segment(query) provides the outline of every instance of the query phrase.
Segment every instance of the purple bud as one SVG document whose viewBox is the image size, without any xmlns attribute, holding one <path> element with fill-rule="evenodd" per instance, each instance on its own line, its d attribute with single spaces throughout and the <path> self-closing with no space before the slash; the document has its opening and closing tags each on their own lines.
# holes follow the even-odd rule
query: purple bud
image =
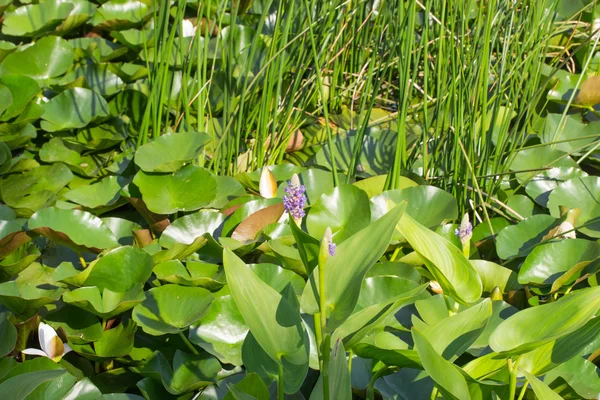
<svg viewBox="0 0 600 400">
<path fill-rule="evenodd" d="M 304 209 L 306 205 L 307 199 L 305 193 L 306 189 L 305 186 L 300 184 L 298 179 L 296 175 L 292 179 L 288 181 L 288 184 L 285 189 L 285 193 L 283 201 L 284 207 L 287 212 L 296 220 L 302 219 L 305 215 Z"/>
<path fill-rule="evenodd" d="M 469 220 L 468 214 L 465 214 L 465 215 L 462 220 L 460 226 L 454 231 L 455 235 L 459 237 L 460 241 L 463 243 L 467 243 L 470 241 L 472 234 L 472 229 L 473 229 L 472 225 Z"/>
<path fill-rule="evenodd" d="M 336 244 L 334 242 L 330 241 L 329 246 L 329 255 L 334 257 L 336 249 Z"/>
</svg>

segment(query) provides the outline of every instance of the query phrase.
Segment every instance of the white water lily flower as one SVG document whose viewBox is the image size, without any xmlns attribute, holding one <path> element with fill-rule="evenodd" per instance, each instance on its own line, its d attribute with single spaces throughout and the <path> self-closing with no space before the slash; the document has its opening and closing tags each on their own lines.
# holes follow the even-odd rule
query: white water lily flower
<svg viewBox="0 0 600 400">
<path fill-rule="evenodd" d="M 565 221 L 560 224 L 557 234 L 555 235 L 560 236 L 566 239 L 575 239 L 576 237 L 576 233 L 573 224 L 567 221 Z"/>
<path fill-rule="evenodd" d="M 276 197 L 277 193 L 277 183 L 275 178 L 272 172 L 266 167 L 264 167 L 261 173 L 259 185 L 259 189 L 260 195 L 264 198 L 268 199 Z"/>
<path fill-rule="evenodd" d="M 185 37 L 190 37 L 195 36 L 197 27 L 193 25 L 193 23 L 189 20 L 182 20 L 182 36 Z"/>
<path fill-rule="evenodd" d="M 69 345 L 63 342 L 52 327 L 42 322 L 40 322 L 38 329 L 38 336 L 41 349 L 29 348 L 22 351 L 22 353 L 30 355 L 35 355 L 47 357 L 56 362 L 60 361 L 64 355 L 72 351 Z"/>
</svg>

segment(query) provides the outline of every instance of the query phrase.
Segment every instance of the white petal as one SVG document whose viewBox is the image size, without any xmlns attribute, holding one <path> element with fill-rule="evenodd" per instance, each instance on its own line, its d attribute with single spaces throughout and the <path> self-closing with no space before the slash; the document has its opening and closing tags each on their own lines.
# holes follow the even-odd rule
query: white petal
<svg viewBox="0 0 600 400">
<path fill-rule="evenodd" d="M 51 350 L 51 346 L 53 338 L 57 336 L 56 331 L 50 326 L 42 322 L 40 322 L 38 330 L 38 335 L 41 348 L 46 353 Z"/>
<path fill-rule="evenodd" d="M 63 343 L 64 347 L 63 356 L 68 353 L 72 351 L 72 347 L 71 349 L 70 347 L 67 343 Z"/>
<path fill-rule="evenodd" d="M 276 197 L 277 193 L 277 183 L 275 178 L 272 172 L 268 168 L 264 167 L 261 173 L 259 184 L 259 192 L 262 197 L 268 199 Z"/>
<path fill-rule="evenodd" d="M 30 355 L 36 355 L 41 356 L 48 357 L 46 353 L 41 350 L 33 348 L 23 349 L 22 353 Z"/>
</svg>

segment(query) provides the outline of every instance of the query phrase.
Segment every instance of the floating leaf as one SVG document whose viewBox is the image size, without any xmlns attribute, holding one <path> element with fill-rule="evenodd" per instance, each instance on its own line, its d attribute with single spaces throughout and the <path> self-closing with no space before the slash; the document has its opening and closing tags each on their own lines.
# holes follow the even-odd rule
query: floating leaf
<svg viewBox="0 0 600 400">
<path fill-rule="evenodd" d="M 85 287 L 64 293 L 63 297 L 63 301 L 83 309 L 104 319 L 108 319 L 124 312 L 132 308 L 143 301 L 145 297 L 142 284 L 138 284 L 133 288 L 126 292 L 115 292 L 105 289 L 102 291 L 96 287 Z"/>
<path fill-rule="evenodd" d="M 174 172 L 181 168 L 185 163 L 195 159 L 200 155 L 204 145 L 210 138 L 207 134 L 195 132 L 181 132 L 163 135 L 152 141 L 141 146 L 137 151 L 135 155 L 135 162 L 144 172 Z"/>
<path fill-rule="evenodd" d="M 109 176 L 95 183 L 85 186 L 78 187 L 63 194 L 63 197 L 68 200 L 88 208 L 95 208 L 110 205 L 116 202 L 120 197 L 119 191 L 126 185 L 126 181 L 123 177 Z"/>
<path fill-rule="evenodd" d="M 141 171 L 136 175 L 133 182 L 138 186 L 144 201 L 150 211 L 159 214 L 170 214 L 180 211 L 193 211 L 207 206 L 215 199 L 217 186 L 216 181 L 210 171 L 195 165 L 188 165 L 174 173 L 165 175 L 147 174 Z"/>
<path fill-rule="evenodd" d="M 562 183 L 549 195 L 548 208 L 552 216 L 558 218 L 560 214 L 559 206 L 571 208 L 580 208 L 581 212 L 578 217 L 575 225 L 578 231 L 586 235 L 596 238 L 600 238 L 600 177 L 594 176 L 575 178 Z"/>
<path fill-rule="evenodd" d="M 32 78 L 39 82 L 62 75 L 70 68 L 73 62 L 74 55 L 74 51 L 72 47 L 68 42 L 61 38 L 56 36 L 48 36 L 42 38 L 31 46 L 12 53 L 6 56 L 0 65 L 0 76 L 15 75 L 24 75 Z"/>
<path fill-rule="evenodd" d="M 115 247 L 119 245 L 113 233 L 102 222 L 99 218 L 87 212 L 76 210 L 65 210 L 53 207 L 42 209 L 34 214 L 30 219 L 28 223 L 28 228 L 44 235 L 52 239 L 69 245 L 73 245 L 77 248 L 83 247 L 89 249 L 103 249 Z"/>
<path fill-rule="evenodd" d="M 551 216 L 543 214 L 535 215 L 520 222 L 516 225 L 509 226 L 501 230 L 498 234 L 496 242 L 498 256 L 503 259 L 509 259 L 517 257 L 525 257 L 539 244 L 549 231 L 557 225 L 557 220 Z"/>
<path fill-rule="evenodd" d="M 200 319 L 208 310 L 213 300 L 213 295 L 207 290 L 202 288 L 190 287 L 175 285 L 165 285 L 151 289 L 146 292 L 146 299 L 140 304 L 135 307 L 132 314 L 133 319 L 145 332 L 156 336 L 181 332 Z"/>
<path fill-rule="evenodd" d="M 91 90 L 83 88 L 72 88 L 64 91 L 57 96 L 51 99 L 44 107 L 41 126 L 45 131 L 53 132 L 62 130 L 85 127 L 89 123 L 96 118 L 103 117 L 108 115 L 108 105 L 101 95 Z"/>
</svg>

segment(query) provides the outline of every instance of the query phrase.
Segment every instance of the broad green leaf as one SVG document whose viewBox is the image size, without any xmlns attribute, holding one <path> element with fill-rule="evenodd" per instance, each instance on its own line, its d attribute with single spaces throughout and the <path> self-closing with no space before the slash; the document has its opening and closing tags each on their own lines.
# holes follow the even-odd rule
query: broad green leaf
<svg viewBox="0 0 600 400">
<path fill-rule="evenodd" d="M 575 291 L 554 302 L 520 311 L 501 323 L 490 337 L 490 346 L 495 352 L 509 354 L 519 354 L 524 353 L 551 341 L 557 339 L 582 327 L 595 315 L 600 308 L 600 287 L 595 287 Z"/>
<path fill-rule="evenodd" d="M 539 214 L 531 217 L 519 222 L 518 224 L 509 226 L 501 230 L 498 234 L 496 242 L 496 249 L 499 257 L 506 260 L 518 257 L 525 257 L 538 245 L 551 229 L 557 226 L 557 220 L 551 216 L 544 214 Z"/>
<path fill-rule="evenodd" d="M 468 349 L 477 339 L 481 334 L 486 326 L 492 314 L 492 303 L 490 299 L 485 300 L 467 309 L 442 320 L 431 326 L 423 324 L 418 324 L 420 333 L 426 338 L 435 351 L 449 361 L 453 361 Z"/>
<path fill-rule="evenodd" d="M 74 8 L 74 4 L 70 2 L 64 2 L 56 0 L 50 0 L 40 4 L 34 4 L 19 7 L 12 12 L 6 12 L 2 29 L 2 33 L 6 35 L 17 36 L 34 36 L 43 32 L 53 30 L 55 26 L 59 25 L 61 21 L 67 18 Z"/>
<path fill-rule="evenodd" d="M 0 84 L 1 84 L 10 90 L 10 94 L 12 98 L 12 102 L 9 106 L 8 104 L 4 114 L 0 113 L 1 117 L 0 120 L 6 121 L 21 114 L 25 109 L 28 103 L 39 93 L 40 87 L 34 79 L 23 75 L 8 75 L 0 78 Z"/>
<path fill-rule="evenodd" d="M 103 330 L 99 319 L 94 315 L 76 307 L 69 305 L 65 305 L 61 309 L 46 316 L 45 322 L 55 329 L 63 328 L 70 342 L 77 344 L 80 343 L 85 343 L 98 340 L 102 335 Z"/>
<path fill-rule="evenodd" d="M 484 260 L 469 260 L 477 272 L 482 282 L 483 293 L 489 295 L 490 295 L 497 286 L 503 294 L 512 290 L 518 290 L 520 286 L 518 281 L 517 274 L 513 271 L 496 263 Z"/>
<path fill-rule="evenodd" d="M 190 244 L 197 238 L 206 234 L 213 235 L 222 224 L 226 217 L 222 213 L 205 210 L 186 215 L 173 221 L 163 232 L 159 240 L 161 245 L 166 248 L 171 248 L 175 243 Z"/>
<path fill-rule="evenodd" d="M 597 397 L 600 392 L 600 380 L 598 368 L 593 363 L 582 357 L 573 357 L 558 367 L 546 373 L 544 377 L 544 382 L 551 385 L 554 380 L 561 378 L 569 384 L 576 392 L 580 396 L 587 399 L 593 399 Z"/>
<path fill-rule="evenodd" d="M 384 216 L 344 241 L 337 247 L 336 254 L 327 258 L 325 274 L 326 305 L 330 313 L 327 326 L 328 330 L 333 330 L 344 322 L 353 311 L 358 301 L 362 282 L 369 268 L 379 260 L 389 245 L 394 228 L 401 218 L 405 208 L 405 202 L 395 207 Z M 302 295 L 301 302 L 303 312 L 311 314 L 319 313 L 318 297 L 319 277 L 319 269 L 315 268 L 308 281 Z"/>
<path fill-rule="evenodd" d="M 53 303 L 59 299 L 65 290 L 52 278 L 53 269 L 42 265 L 38 263 L 33 263 L 24 270 L 20 272 L 16 279 L 6 282 L 0 284 L 0 303 L 17 315 L 31 312 L 47 304 Z"/>
<path fill-rule="evenodd" d="M 585 324 L 585 325 L 574 331 L 548 343 L 542 345 L 528 353 L 521 355 L 518 367 L 536 375 L 540 375 L 581 354 L 586 347 L 599 337 L 600 333 L 600 320 L 597 318 L 593 318 Z"/>
<path fill-rule="evenodd" d="M 441 224 L 444 220 L 455 220 L 458 216 L 458 210 L 456 201 L 453 196 L 443 190 L 432 186 L 422 185 L 386 191 L 370 200 L 371 214 L 372 221 L 379 218 L 388 210 L 388 200 L 396 204 L 406 200 L 407 204 L 406 213 L 422 225 L 429 228 L 435 228 Z"/>
<path fill-rule="evenodd" d="M 313 203 L 306 218 L 306 225 L 309 234 L 314 237 L 321 238 L 328 227 L 331 228 L 335 242 L 340 243 L 370 224 L 371 218 L 369 207 L 369 199 L 365 192 L 358 188 L 350 185 L 343 185 L 335 188 L 330 192 L 321 195 L 317 201 Z"/>
<path fill-rule="evenodd" d="M 185 267 L 180 260 L 170 260 L 159 264 L 154 267 L 153 272 L 160 281 L 186 286 L 202 287 L 211 291 L 217 291 L 225 285 L 225 279 L 223 269 L 217 265 L 188 260 Z"/>
<path fill-rule="evenodd" d="M 95 286 L 102 290 L 106 288 L 115 292 L 125 292 L 136 286 L 137 284 L 145 282 L 150 276 L 152 272 L 152 259 L 150 255 L 141 249 L 130 246 L 123 246 L 110 251 L 106 253 L 95 261 L 84 271 L 86 278 L 82 286 Z"/>
<path fill-rule="evenodd" d="M 304 329 L 300 315 L 288 301 L 274 289 L 264 282 L 229 249 L 224 249 L 224 265 L 228 283 L 233 298 L 241 314 L 260 347 L 275 361 L 285 367 L 292 367 L 299 368 L 305 372 L 298 371 L 299 375 L 304 376 L 308 370 L 308 359 L 309 353 L 308 336 Z M 298 388 L 287 387 L 285 392 L 294 393 Z"/>
<path fill-rule="evenodd" d="M 119 30 L 126 29 L 140 25 L 143 21 L 145 16 L 148 12 L 149 8 L 146 4 L 140 1 L 132 0 L 121 1 L 117 0 L 113 0 L 105 3 L 99 7 L 91 20 L 91 24 L 99 28 L 110 30 L 114 29 Z"/>
<path fill-rule="evenodd" d="M 262 400 L 270 400 L 269 390 L 259 376 L 253 373 L 248 373 L 246 377 L 236 384 L 229 387 L 229 393 L 222 400 L 243 400 L 247 399 Z"/>
<path fill-rule="evenodd" d="M 415 346 L 425 370 L 435 382 L 437 386 L 445 395 L 451 399 L 462 400 L 470 400 L 471 398 L 467 384 L 458 367 L 446 360 L 439 354 L 435 350 L 424 335 L 414 328 L 412 330 L 412 336 Z"/>
<path fill-rule="evenodd" d="M 396 228 L 405 238 L 416 252 L 424 259 L 426 266 L 443 288 L 444 292 L 463 303 L 475 302 L 482 295 L 482 283 L 475 269 L 459 249 L 450 242 L 420 224 L 405 213 Z"/>
<path fill-rule="evenodd" d="M 596 238 L 600 238 L 600 177 L 594 176 L 588 176 L 569 180 L 560 184 L 550 195 L 548 203 L 548 208 L 552 216 L 558 218 L 560 215 L 559 207 L 564 206 L 570 208 L 580 208 L 581 212 L 578 217 L 575 226 L 580 233 Z"/>
<path fill-rule="evenodd" d="M 176 350 L 173 359 L 172 366 L 164 355 L 160 351 L 155 351 L 153 355 L 140 366 L 133 369 L 143 376 L 151 377 L 156 380 L 160 381 L 168 392 L 173 395 L 179 395 L 205 387 L 216 382 L 217 378 L 217 373 L 221 370 L 221 366 L 215 357 L 204 355 L 193 355 L 185 353 L 180 350 Z"/>
<path fill-rule="evenodd" d="M 194 325 L 190 326 L 189 337 L 190 341 L 198 345 L 216 357 L 222 362 L 240 366 L 243 364 L 242 359 L 242 345 L 249 329 L 235 303 L 228 287 L 225 287 L 215 294 L 215 298 L 209 311 Z"/>
<path fill-rule="evenodd" d="M 123 321 L 117 326 L 107 330 L 104 330 L 100 339 L 94 342 L 95 355 L 104 358 L 113 358 L 126 356 L 133 350 L 134 344 L 134 337 L 138 326 L 132 320 L 128 319 Z"/>
<path fill-rule="evenodd" d="M 538 399 L 551 400 L 563 400 L 563 398 L 555 392 L 543 382 L 534 375 L 524 370 L 519 369 L 521 373 L 522 372 L 528 381 L 531 385 L 535 394 Z"/>
<path fill-rule="evenodd" d="M 102 96 L 91 90 L 83 88 L 75 88 L 66 90 L 50 100 L 44 107 L 41 126 L 45 131 L 54 132 L 69 129 L 85 127 L 89 123 L 96 118 L 103 117 L 108 115 L 108 105 Z"/>
<path fill-rule="evenodd" d="M 562 114 L 549 113 L 545 119 L 545 123 L 543 132 L 540 136 L 543 143 L 552 143 L 552 147 L 569 154 L 580 155 L 586 153 L 598 140 L 596 132 L 600 126 L 600 122 L 592 122 L 584 124 L 579 116 L 574 115 L 566 117 L 564 121 L 562 119 Z M 560 143 L 553 144 L 555 141 Z"/>
<path fill-rule="evenodd" d="M 42 38 L 31 46 L 12 53 L 6 56 L 0 65 L 0 76 L 15 75 L 24 75 L 32 78 L 39 82 L 62 75 L 71 67 L 74 57 L 74 51 L 72 46 L 65 40 L 57 36 L 47 36 Z"/>
<path fill-rule="evenodd" d="M 96 287 L 85 287 L 65 292 L 62 299 L 66 303 L 76 306 L 105 319 L 109 319 L 130 309 L 142 302 L 146 298 L 142 289 L 143 284 L 138 284 L 133 288 L 126 292 L 115 292 L 105 289 L 102 291 Z"/>
<path fill-rule="evenodd" d="M 2 341 L 0 341 L 0 356 L 3 357 L 12 352 L 15 347 L 17 340 L 17 331 L 14 325 L 8 320 L 9 314 L 8 312 L 0 312 L 0 337 L 2 337 Z"/>
<path fill-rule="evenodd" d="M 158 214 L 170 214 L 180 211 L 193 211 L 207 206 L 215 199 L 217 186 L 215 178 L 210 171 L 195 165 L 189 165 L 172 174 L 147 174 L 142 171 L 138 172 L 133 181 L 138 187 L 149 210 Z"/>
<path fill-rule="evenodd" d="M 567 279 L 561 281 L 561 286 L 573 282 L 581 275 L 581 271 L 588 265 L 600 257 L 600 244 L 590 241 L 582 239 L 575 239 L 571 240 L 562 240 L 558 242 L 542 244 L 534 249 L 527 257 L 521 266 L 518 274 L 520 283 L 525 284 L 532 284 L 547 285 L 552 284 L 560 277 L 568 274 Z"/>
<path fill-rule="evenodd" d="M 82 247 L 90 249 L 103 249 L 115 247 L 119 245 L 113 233 L 102 222 L 99 218 L 87 212 L 76 210 L 65 210 L 53 207 L 42 209 L 34 214 L 29 220 L 28 224 L 28 228 L 48 237 L 53 240 L 57 240 L 78 248 Z"/>
<path fill-rule="evenodd" d="M 181 332 L 200 319 L 209 309 L 213 301 L 213 295 L 207 290 L 202 288 L 190 287 L 169 284 L 154 288 L 146 292 L 146 299 L 134 308 L 132 315 L 133 320 L 147 333 L 156 336 Z"/>
<path fill-rule="evenodd" d="M 48 381 L 56 379 L 67 373 L 67 371 L 62 369 L 58 369 L 54 370 L 43 370 L 25 373 L 20 375 L 14 376 L 6 380 L 0 384 L 0 390 L 4 393 L 9 394 L 11 399 L 18 400 L 24 400 L 36 389 L 41 385 Z"/>
<path fill-rule="evenodd" d="M 329 372 L 329 399 L 350 400 L 352 399 L 352 390 L 350 378 L 350 374 L 348 370 L 348 363 L 343 343 L 341 341 L 337 341 L 332 350 L 330 355 L 328 372 Z M 320 400 L 324 398 L 323 393 L 323 379 L 321 374 L 311 393 L 310 400 Z"/>
<path fill-rule="evenodd" d="M 207 134 L 195 132 L 180 132 L 160 136 L 159 138 L 143 145 L 136 151 L 135 160 L 136 165 L 146 172 L 174 172 L 181 168 L 185 163 L 195 159 L 200 155 L 204 145 L 210 138 Z"/>
<path fill-rule="evenodd" d="M 85 186 L 78 187 L 67 192 L 62 195 L 65 199 L 81 205 L 88 208 L 95 208 L 110 205 L 116 202 L 120 197 L 119 191 L 126 185 L 126 181 L 124 178 L 115 176 L 109 176 L 95 183 Z"/>
<path fill-rule="evenodd" d="M 409 349 L 406 343 L 390 332 L 382 331 L 371 335 L 365 338 L 353 347 L 353 351 L 360 357 L 380 361 L 389 366 L 397 366 L 403 368 L 423 369 L 417 350 Z"/>
</svg>

